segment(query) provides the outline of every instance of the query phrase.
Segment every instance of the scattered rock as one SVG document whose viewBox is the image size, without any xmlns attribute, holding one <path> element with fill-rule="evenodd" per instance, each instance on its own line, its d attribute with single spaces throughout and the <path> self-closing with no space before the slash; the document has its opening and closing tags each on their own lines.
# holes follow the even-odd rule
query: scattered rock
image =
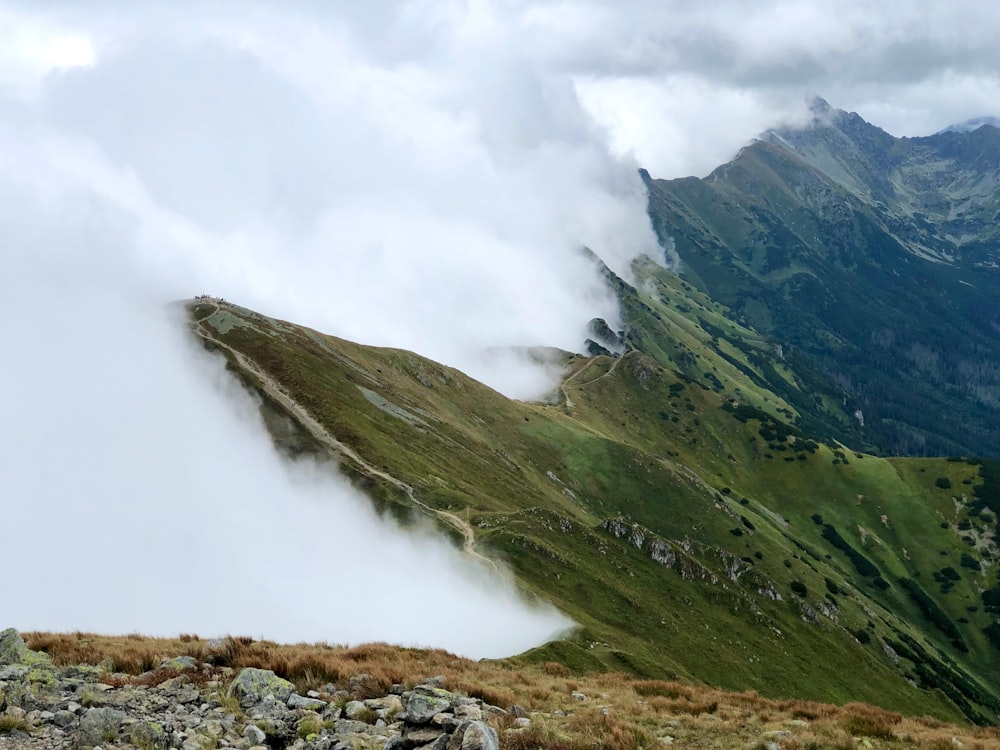
<svg viewBox="0 0 1000 750">
<path fill-rule="evenodd" d="M 360 701 L 347 701 L 351 695 L 373 695 L 375 680 L 363 674 L 349 682 L 350 693 L 330 684 L 303 697 L 290 682 L 267 670 L 244 669 L 233 679 L 192 680 L 201 663 L 190 657 L 163 660 L 159 669 L 175 676 L 156 682 L 154 672 L 140 683 L 123 685 L 104 676 L 113 665 L 59 667 L 27 649 L 17 630 L 0 633 L 0 649 L 5 663 L 0 663 L 0 705 L 11 720 L 31 726 L 31 735 L 16 730 L 0 737 L 0 746 L 38 750 L 50 748 L 105 750 L 130 747 L 146 750 L 204 750 L 212 747 L 248 750 L 280 747 L 297 750 L 499 750 L 497 734 L 483 719 L 508 714 L 501 708 L 443 689 L 446 679 L 440 675 L 407 691 L 397 684 L 390 693 Z M 517 706 L 515 720 L 520 728 L 530 724 L 526 710 Z M 234 713 L 221 694 L 238 697 L 242 710 Z M 225 675 L 233 675 L 231 669 L 214 667 Z M 337 695 L 336 703 L 323 699 Z"/>
</svg>

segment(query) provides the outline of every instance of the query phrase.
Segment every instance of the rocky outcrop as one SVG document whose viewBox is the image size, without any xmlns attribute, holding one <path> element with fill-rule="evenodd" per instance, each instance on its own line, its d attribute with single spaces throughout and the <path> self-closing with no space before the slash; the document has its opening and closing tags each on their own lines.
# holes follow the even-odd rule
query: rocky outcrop
<svg viewBox="0 0 1000 750">
<path fill-rule="evenodd" d="M 587 331 L 589 335 L 586 345 L 591 356 L 603 355 L 616 357 L 622 354 L 626 347 L 624 336 L 624 332 L 614 332 L 605 320 L 600 318 L 594 318 L 589 322 Z"/>
<path fill-rule="evenodd" d="M 746 561 L 720 548 L 696 543 L 686 538 L 681 541 L 670 541 L 657 536 L 643 526 L 623 518 L 610 518 L 601 523 L 601 528 L 613 537 L 625 541 L 646 554 L 650 559 L 658 564 L 676 571 L 684 580 L 701 581 L 714 585 L 720 584 L 720 578 L 696 558 L 695 553 L 704 558 L 717 558 L 724 577 L 744 590 L 773 601 L 781 601 L 782 597 L 775 583 L 766 576 L 759 573 Z M 815 619 L 804 618 L 810 623 Z"/>
<path fill-rule="evenodd" d="M 44 654 L 29 651 L 17 631 L 7 630 L 0 637 L 0 748 L 30 750 L 140 748 L 144 750 L 204 750 L 208 748 L 315 750 L 351 750 L 362 747 L 372 750 L 499 750 L 499 736 L 488 720 L 508 713 L 503 709 L 443 688 L 444 678 L 438 676 L 410 689 L 396 684 L 387 696 L 349 701 L 350 694 L 329 684 L 325 693 L 312 691 L 300 696 L 294 684 L 267 670 L 247 668 L 238 672 L 201 663 L 191 657 L 168 660 L 157 670 L 132 679 L 124 675 L 109 675 L 91 667 L 54 667 Z M 360 674 L 347 683 L 348 689 L 365 683 L 366 676 Z M 517 717 L 517 727 L 531 719 Z"/>
<path fill-rule="evenodd" d="M 637 548 L 645 552 L 654 562 L 677 571 L 683 579 L 707 581 L 712 584 L 718 583 L 717 576 L 689 554 L 691 545 L 688 541 L 679 544 L 658 537 L 649 530 L 635 523 L 619 518 L 614 518 L 603 521 L 601 527 L 615 538 L 624 539 Z"/>
</svg>

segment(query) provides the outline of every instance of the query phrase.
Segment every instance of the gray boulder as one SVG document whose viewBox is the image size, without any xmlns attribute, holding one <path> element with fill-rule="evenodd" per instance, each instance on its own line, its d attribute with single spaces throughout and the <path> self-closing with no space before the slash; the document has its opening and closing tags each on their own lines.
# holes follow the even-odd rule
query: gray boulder
<svg viewBox="0 0 1000 750">
<path fill-rule="evenodd" d="M 446 690 L 426 685 L 421 685 L 403 696 L 404 720 L 414 724 L 426 724 L 437 714 L 450 710 L 453 704 L 455 696 Z"/>
<path fill-rule="evenodd" d="M 80 747 L 93 747 L 101 744 L 115 741 L 118 736 L 120 727 L 125 715 L 122 711 L 109 708 L 92 708 L 86 711 L 80 721 L 78 733 Z"/>
<path fill-rule="evenodd" d="M 128 734 L 131 744 L 137 747 L 159 750 L 167 750 L 170 746 L 170 737 L 159 722 L 152 721 L 139 721 L 132 726 Z"/>
<path fill-rule="evenodd" d="M 22 664 L 26 662 L 28 658 L 29 650 L 17 630 L 12 628 L 0 631 L 0 665 Z"/>
<path fill-rule="evenodd" d="M 294 692 L 288 699 L 287 704 L 288 708 L 293 709 L 302 709 L 312 711 L 320 711 L 327 707 L 326 702 L 316 698 L 304 697 Z"/>
<path fill-rule="evenodd" d="M 243 738 L 249 742 L 253 746 L 265 744 L 266 739 L 266 733 L 259 728 L 251 724 L 250 724 L 245 727 L 243 734 Z"/>
<path fill-rule="evenodd" d="M 254 706 L 262 701 L 269 695 L 282 704 L 287 704 L 288 700 L 295 691 L 295 687 L 292 683 L 277 676 L 273 671 L 250 668 L 244 668 L 230 686 L 230 694 L 237 696 L 242 707 Z"/>
<path fill-rule="evenodd" d="M 352 700 L 347 702 L 344 706 L 344 714 L 348 719 L 355 720 L 362 720 L 372 711 L 361 701 Z"/>
<path fill-rule="evenodd" d="M 180 671 L 195 669 L 198 667 L 198 661 L 195 657 L 184 655 L 186 656 L 178 656 L 163 660 L 160 665 L 160 669 L 172 669 Z"/>
<path fill-rule="evenodd" d="M 465 723 L 454 732 L 448 745 L 448 750 L 499 750 L 499 741 L 496 731 L 488 725 L 480 721 L 470 721 Z"/>
<path fill-rule="evenodd" d="M 455 716 L 460 719 L 476 721 L 477 720 L 483 720 L 483 713 L 481 708 L 474 704 L 467 704 L 456 707 L 455 712 Z"/>
</svg>

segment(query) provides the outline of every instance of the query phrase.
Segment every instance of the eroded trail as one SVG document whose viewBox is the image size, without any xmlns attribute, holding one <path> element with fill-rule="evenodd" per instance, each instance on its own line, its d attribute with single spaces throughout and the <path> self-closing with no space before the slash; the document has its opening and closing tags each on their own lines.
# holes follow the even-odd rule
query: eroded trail
<svg viewBox="0 0 1000 750">
<path fill-rule="evenodd" d="M 379 478 L 404 492 L 412 503 L 425 512 L 441 519 L 462 534 L 464 552 L 499 573 L 499 568 L 496 562 L 477 552 L 475 533 L 471 525 L 456 515 L 446 511 L 433 508 L 419 500 L 413 487 L 368 462 L 350 446 L 344 443 L 331 434 L 302 406 L 287 393 L 284 388 L 259 367 L 253 360 L 215 336 L 208 320 L 221 309 L 215 304 L 215 311 L 195 322 L 191 326 L 194 333 L 231 354 L 239 367 L 254 378 L 265 393 L 277 403 L 318 441 L 332 451 L 353 463 L 366 475 Z"/>
</svg>

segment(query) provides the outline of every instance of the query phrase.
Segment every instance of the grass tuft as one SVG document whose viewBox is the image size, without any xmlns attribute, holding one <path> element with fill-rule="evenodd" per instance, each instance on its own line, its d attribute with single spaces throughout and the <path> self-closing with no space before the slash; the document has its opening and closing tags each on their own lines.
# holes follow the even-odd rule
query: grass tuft
<svg viewBox="0 0 1000 750">
<path fill-rule="evenodd" d="M 0 715 L 0 735 L 16 732 L 30 733 L 32 730 L 32 726 L 25 718 L 13 716 L 8 714 Z"/>
</svg>

